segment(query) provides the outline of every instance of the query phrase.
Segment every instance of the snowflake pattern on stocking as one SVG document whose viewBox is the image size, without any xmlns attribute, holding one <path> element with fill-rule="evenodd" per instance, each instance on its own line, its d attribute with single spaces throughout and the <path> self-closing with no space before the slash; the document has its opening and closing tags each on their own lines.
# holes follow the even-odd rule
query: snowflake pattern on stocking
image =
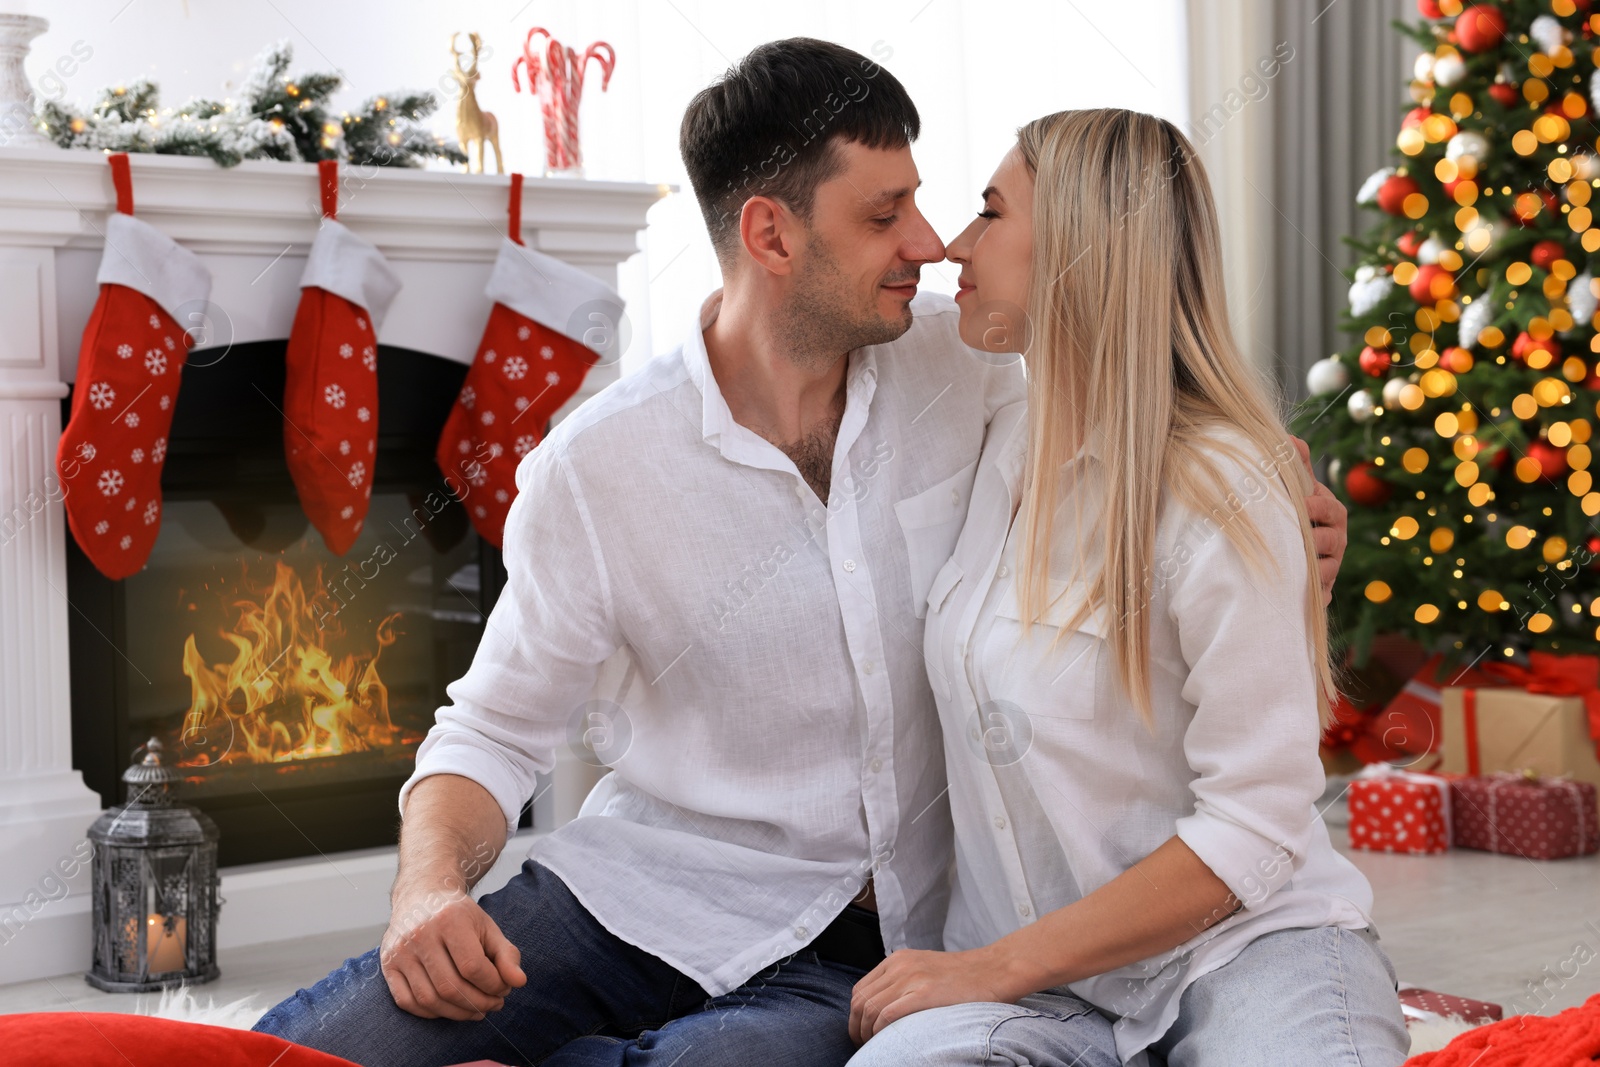
<svg viewBox="0 0 1600 1067">
<path fill-rule="evenodd" d="M 325 388 L 324 397 L 326 402 L 335 409 L 342 409 L 346 403 L 346 394 L 342 387 L 336 384 L 330 384 Z"/>
</svg>

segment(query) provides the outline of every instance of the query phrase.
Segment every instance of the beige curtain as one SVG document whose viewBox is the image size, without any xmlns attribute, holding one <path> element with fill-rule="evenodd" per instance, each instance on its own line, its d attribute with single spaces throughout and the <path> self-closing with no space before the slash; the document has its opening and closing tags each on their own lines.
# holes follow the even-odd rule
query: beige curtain
<svg viewBox="0 0 1600 1067">
<path fill-rule="evenodd" d="M 1370 172 L 1391 162 L 1390 151 L 1406 102 L 1415 45 L 1392 29 L 1391 20 L 1417 18 L 1412 0 L 1188 0 L 1191 138 L 1198 145 L 1218 201 L 1232 322 L 1253 363 L 1279 383 L 1289 401 L 1303 397 L 1305 368 L 1345 343 L 1337 318 L 1345 303 L 1354 252 L 1341 239 L 1365 231 L 1374 217 L 1353 203 L 1357 189 Z"/>
</svg>

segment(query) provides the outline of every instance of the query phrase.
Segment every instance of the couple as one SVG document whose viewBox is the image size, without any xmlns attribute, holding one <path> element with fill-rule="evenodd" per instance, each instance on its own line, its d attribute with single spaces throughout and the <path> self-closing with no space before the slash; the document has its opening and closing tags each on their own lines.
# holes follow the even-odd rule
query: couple
<svg viewBox="0 0 1600 1067">
<path fill-rule="evenodd" d="M 1324 786 L 1316 745 L 1331 689 L 1323 610 L 1343 546 L 1344 510 L 1311 477 L 1227 330 L 1213 200 L 1190 144 L 1166 121 L 1121 110 L 1059 112 L 1026 125 L 995 173 L 977 219 L 946 248 L 915 208 L 917 112 L 894 76 L 848 48 L 798 38 L 759 47 L 689 105 L 680 146 L 725 276 L 687 342 L 596 395 L 524 460 L 504 539 L 508 581 L 470 671 L 453 685 L 403 790 L 400 865 L 384 944 L 271 1010 L 257 1028 L 367 1064 L 736 1065 L 1401 1063 L 1407 1045 L 1391 967 L 1371 928 L 1369 884 L 1334 848 L 1312 805 Z M 537 841 L 519 876 L 475 903 L 468 892 L 571 731 L 599 714 L 613 723 L 605 776 L 574 821 Z M 916 293 L 921 268 L 948 259 L 960 269 L 957 301 Z"/>
</svg>

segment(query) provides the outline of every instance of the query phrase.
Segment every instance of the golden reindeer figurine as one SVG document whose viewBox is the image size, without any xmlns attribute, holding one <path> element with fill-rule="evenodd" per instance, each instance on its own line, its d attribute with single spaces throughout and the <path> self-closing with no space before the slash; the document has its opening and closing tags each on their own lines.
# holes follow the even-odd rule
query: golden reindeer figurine
<svg viewBox="0 0 1600 1067">
<path fill-rule="evenodd" d="M 482 46 L 480 36 L 474 32 L 468 34 L 472 52 L 471 64 L 464 68 L 462 64 L 462 54 L 456 47 L 459 34 L 452 34 L 451 50 L 455 66 L 452 76 L 460 87 L 456 118 L 457 141 L 468 155 L 468 173 L 474 172 L 471 159 L 473 142 L 476 144 L 477 162 L 476 173 L 485 173 L 485 145 L 492 144 L 496 158 L 497 174 L 504 174 L 501 150 L 498 139 L 498 123 L 494 114 L 480 108 L 475 96 L 475 86 L 479 79 L 478 60 Z"/>
</svg>

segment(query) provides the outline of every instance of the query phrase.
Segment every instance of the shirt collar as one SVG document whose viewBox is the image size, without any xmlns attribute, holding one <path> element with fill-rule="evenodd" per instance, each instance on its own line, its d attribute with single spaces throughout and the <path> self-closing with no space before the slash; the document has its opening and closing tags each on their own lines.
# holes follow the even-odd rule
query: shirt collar
<svg viewBox="0 0 1600 1067">
<path fill-rule="evenodd" d="M 702 395 L 702 434 L 705 441 L 717 446 L 726 457 L 760 466 L 770 466 L 768 451 L 783 455 L 772 444 L 738 423 L 733 417 L 710 366 L 703 333 L 714 321 L 720 309 L 722 289 L 718 288 L 709 294 L 701 303 L 682 346 L 682 356 L 688 375 Z M 853 422 L 851 408 L 861 407 L 862 413 L 856 419 L 864 422 L 864 412 L 874 395 L 877 378 L 875 345 L 853 350 L 848 356 L 846 387 L 847 407 L 845 421 Z M 844 439 L 846 426 L 841 426 L 839 437 Z"/>
</svg>

